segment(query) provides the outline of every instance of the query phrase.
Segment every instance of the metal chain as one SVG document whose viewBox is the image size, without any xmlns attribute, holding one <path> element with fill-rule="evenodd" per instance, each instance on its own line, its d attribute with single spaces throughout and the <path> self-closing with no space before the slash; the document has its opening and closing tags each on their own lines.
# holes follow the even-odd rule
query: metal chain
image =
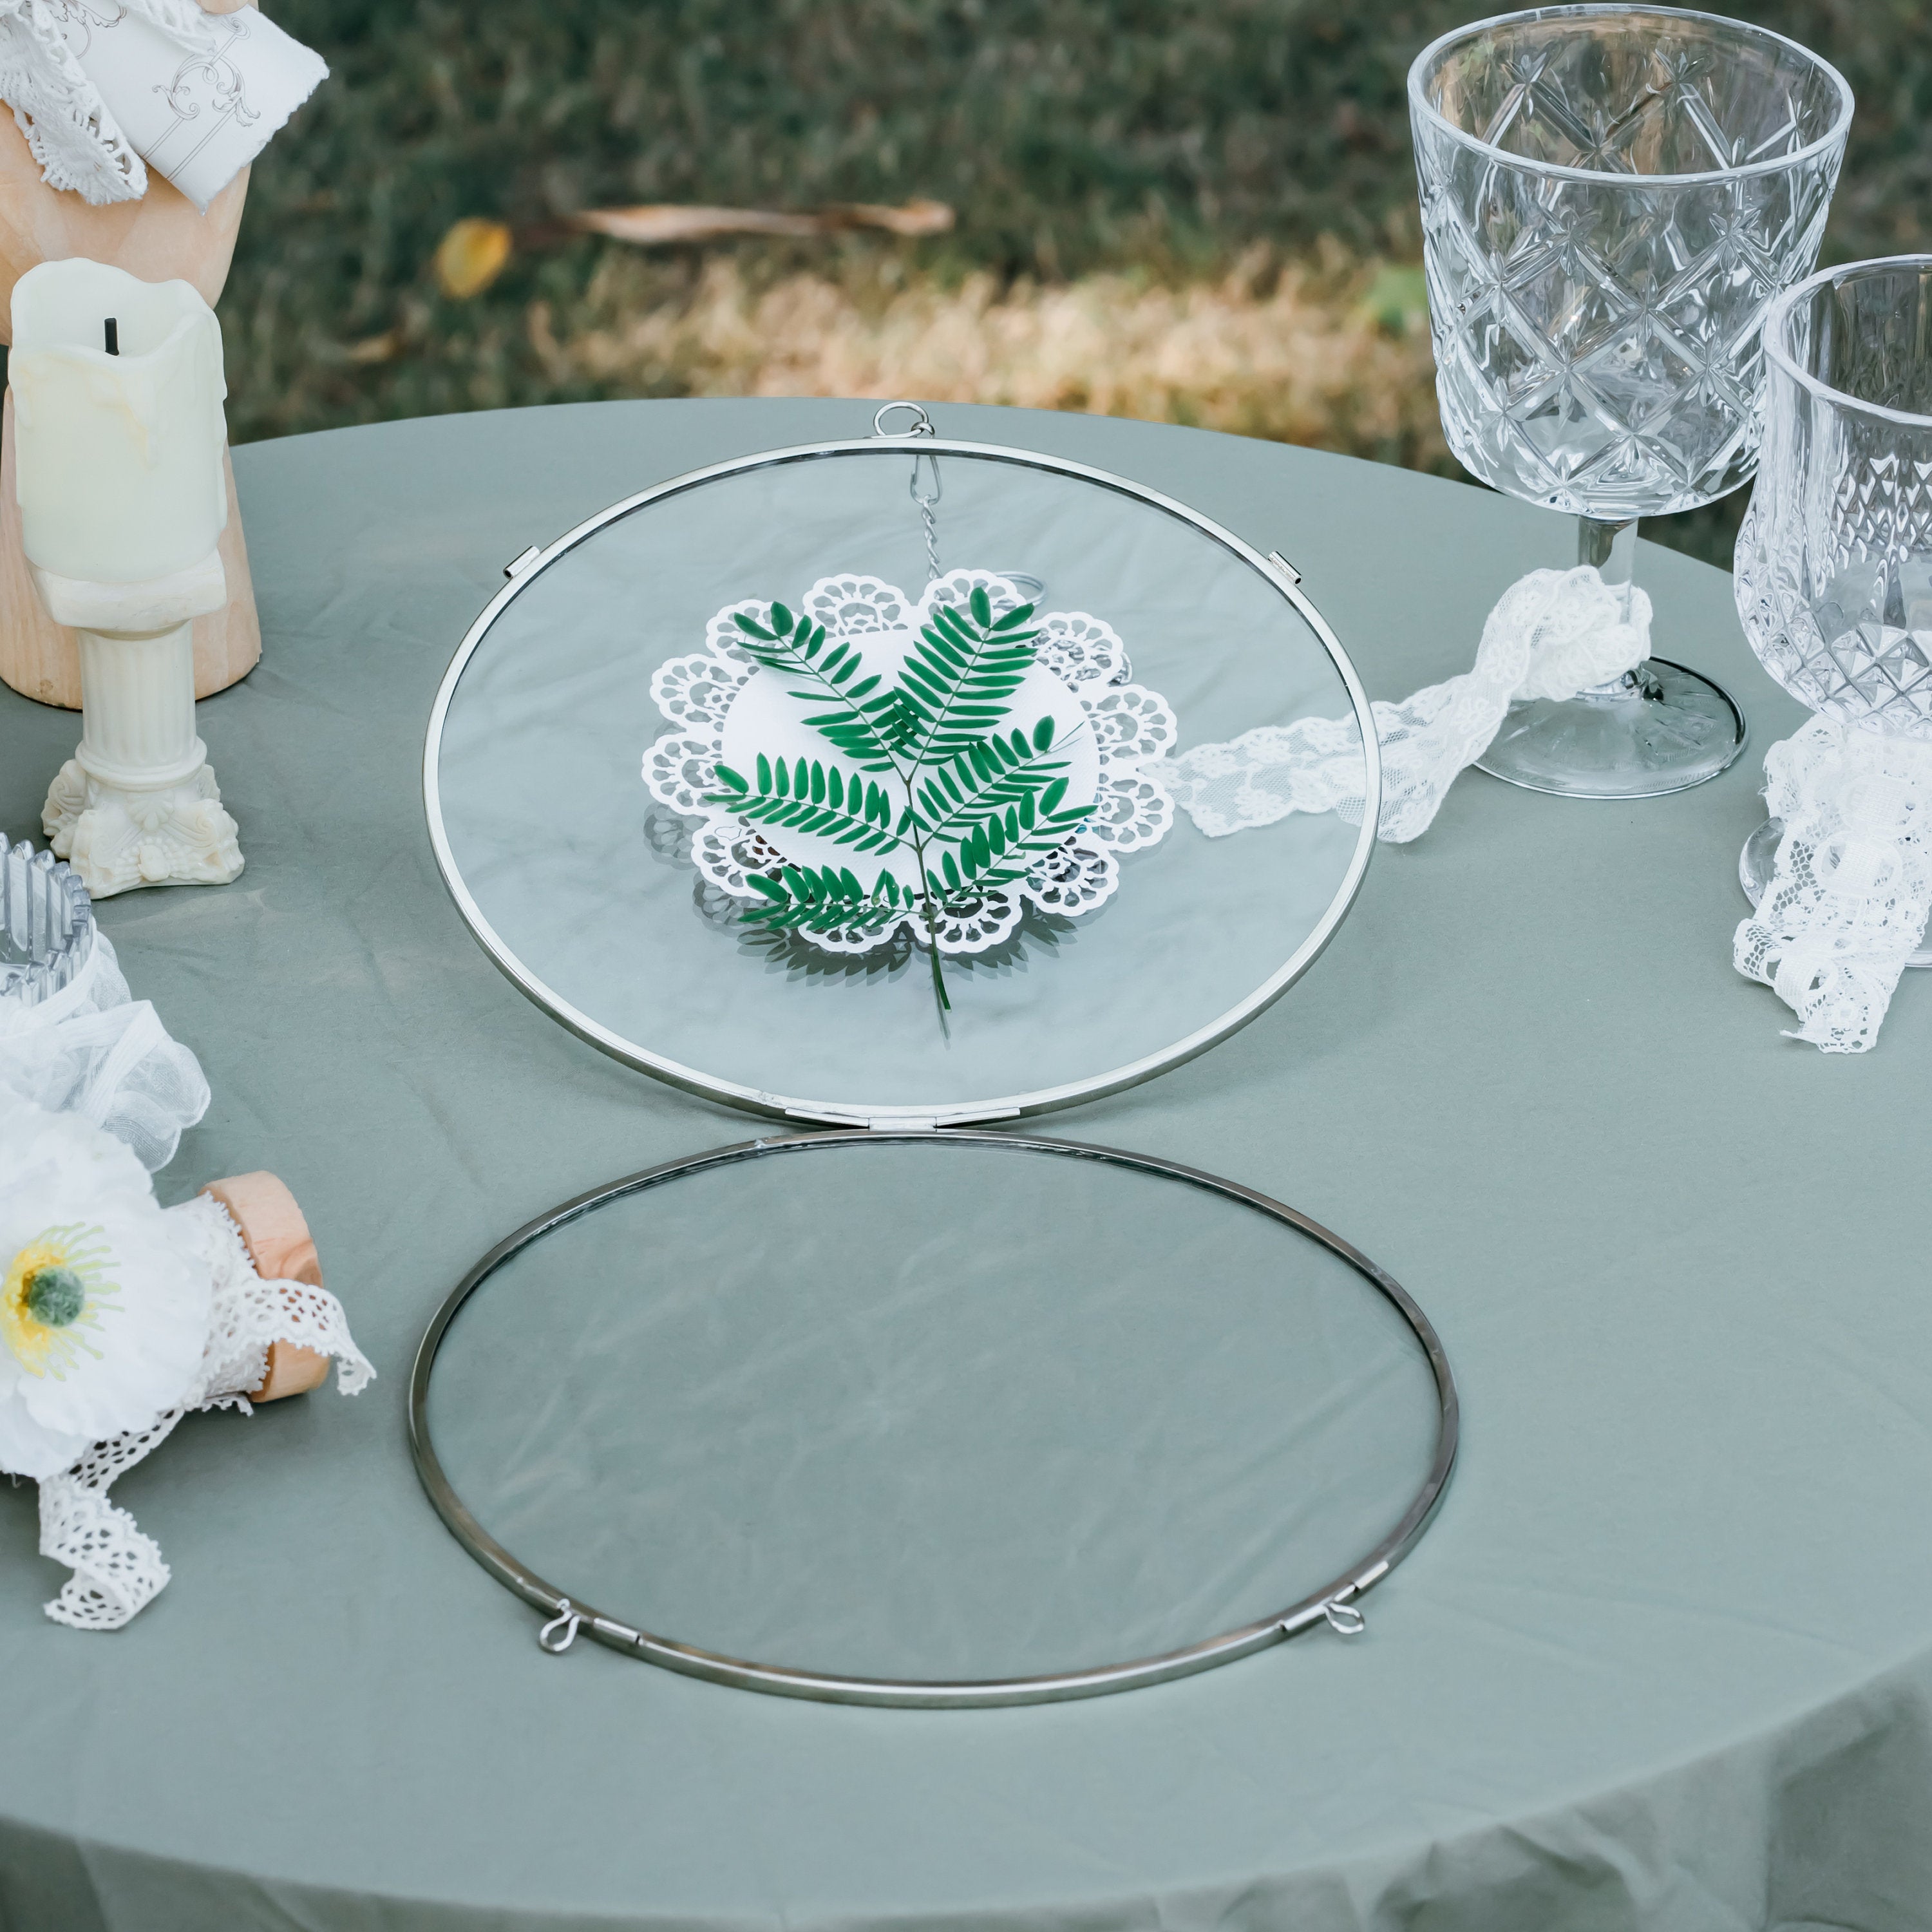
<svg viewBox="0 0 1932 1932">
<path fill-rule="evenodd" d="M 928 581 L 936 581 L 941 576 L 934 508 L 944 494 L 937 458 L 929 454 L 915 455 L 908 492 L 920 508 L 923 524 L 928 565 Z M 937 432 L 925 409 L 914 402 L 896 401 L 882 405 L 874 416 L 874 434 L 881 436 L 932 436 Z M 886 418 L 897 412 L 909 412 L 914 419 L 908 430 L 889 432 L 884 427 Z M 929 494 L 920 488 L 922 464 L 928 467 L 932 481 Z"/>
<path fill-rule="evenodd" d="M 941 499 L 942 488 L 937 458 L 928 454 L 916 456 L 908 491 L 920 508 L 923 522 L 928 563 L 928 582 L 937 581 L 942 574 L 938 550 L 934 507 Z M 932 482 L 930 494 L 922 494 L 920 487 L 921 464 L 929 466 Z"/>
</svg>

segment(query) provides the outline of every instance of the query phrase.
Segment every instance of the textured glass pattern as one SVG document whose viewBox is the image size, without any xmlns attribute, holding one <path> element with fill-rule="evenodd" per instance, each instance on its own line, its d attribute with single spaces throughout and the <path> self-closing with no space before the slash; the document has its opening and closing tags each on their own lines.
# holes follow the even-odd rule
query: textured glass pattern
<svg viewBox="0 0 1932 1932">
<path fill-rule="evenodd" d="M 1501 490 L 1574 514 L 1612 520 L 1680 511 L 1720 496 L 1749 478 L 1756 456 L 1762 317 L 1772 297 L 1811 271 L 1842 158 L 1852 100 L 1836 71 L 1791 42 L 1736 22 L 1661 10 L 1572 8 L 1510 16 L 1461 30 L 1424 54 L 1412 74 L 1411 93 L 1440 408 L 1448 443 L 1466 467 Z"/>
<path fill-rule="evenodd" d="M 80 878 L 47 850 L 36 852 L 24 842 L 9 849 L 0 836 L 0 999 L 21 1007 L 38 1005 L 68 985 L 88 956 L 94 926 L 88 896 Z"/>
<path fill-rule="evenodd" d="M 1932 257 L 1904 257 L 1828 271 L 1775 308 L 1768 326 L 1763 466 L 1736 552 L 1735 586 L 1739 611 L 1754 650 L 1778 682 L 1809 707 L 1832 718 L 1921 738 L 1932 738 Z"/>
</svg>

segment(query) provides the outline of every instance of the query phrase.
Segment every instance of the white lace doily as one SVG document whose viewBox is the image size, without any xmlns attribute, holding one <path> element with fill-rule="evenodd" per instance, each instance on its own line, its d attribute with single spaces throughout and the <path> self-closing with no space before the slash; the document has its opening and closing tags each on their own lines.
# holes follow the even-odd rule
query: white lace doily
<svg viewBox="0 0 1932 1932">
<path fill-rule="evenodd" d="M 133 1000 L 110 942 L 96 927 L 88 957 L 66 986 L 35 1006 L 0 999 L 0 1084 L 48 1111 L 74 1112 L 127 1143 L 152 1172 L 172 1158 L 182 1131 L 201 1119 L 210 1102 L 209 1089 L 195 1054 L 169 1035 L 150 1002 Z"/>
<path fill-rule="evenodd" d="M 1932 744 L 1852 728 L 1816 716 L 1791 738 L 1772 747 L 1766 758 L 1767 805 L 1784 827 L 1772 878 L 1754 914 L 1736 928 L 1733 961 L 1739 973 L 1767 984 L 1797 1016 L 1800 1024 L 1787 1034 L 1832 1052 L 1861 1052 L 1871 1047 L 1908 958 L 1922 943 L 1932 907 Z"/>
<path fill-rule="evenodd" d="M 48 182 L 98 206 L 142 197 L 150 164 L 202 209 L 256 154 L 327 74 L 326 64 L 250 6 L 228 15 L 208 15 L 193 0 L 0 0 L 0 88 Z"/>
<path fill-rule="evenodd" d="M 251 1412 L 246 1392 L 261 1384 L 272 1342 L 290 1342 L 334 1358 L 341 1392 L 354 1395 L 372 1380 L 375 1371 L 356 1346 L 339 1302 L 324 1291 L 296 1281 L 265 1280 L 256 1273 L 238 1231 L 220 1203 L 205 1194 L 166 1212 L 171 1232 L 214 1284 L 210 1328 L 199 1372 L 180 1405 L 158 1416 L 146 1427 L 97 1444 L 68 1470 L 39 1484 L 40 1554 L 67 1565 L 74 1573 L 45 1610 L 50 1618 L 76 1628 L 104 1630 L 122 1627 L 168 1582 L 170 1572 L 155 1541 L 140 1531 L 130 1514 L 108 1499 L 112 1483 L 159 1446 L 188 1411 L 226 1407 Z"/>
<path fill-rule="evenodd" d="M 1428 828 L 1456 776 L 1487 750 L 1511 703 L 1534 698 L 1565 700 L 1629 671 L 1648 654 L 1651 604 L 1641 589 L 1628 590 L 1628 608 L 1593 567 L 1535 571 L 1510 587 L 1488 616 L 1472 670 L 1396 703 L 1372 706 L 1381 751 L 1382 788 L 1377 836 L 1385 842 L 1406 842 Z M 1364 761 L 1358 725 L 1352 716 L 1257 728 L 1231 742 L 1198 746 L 1150 769 L 1204 834 L 1215 838 L 1274 822 L 1294 812 L 1336 812 L 1351 824 L 1362 819 Z"/>
<path fill-rule="evenodd" d="M 1063 735 L 1054 751 L 1087 772 L 1093 784 L 1091 813 L 1059 846 L 1034 863 L 1023 878 L 1003 888 L 953 895 L 943 905 L 937 944 L 943 955 L 981 953 L 1011 936 L 1028 904 L 1064 917 L 1077 917 L 1107 900 L 1118 886 L 1120 856 L 1157 844 L 1172 824 L 1173 805 L 1160 763 L 1178 736 L 1174 714 L 1160 694 L 1132 681 L 1126 645 L 1110 625 L 1086 612 L 1046 612 L 1034 619 L 1041 633 L 1033 676 L 1050 680 L 1060 726 L 1078 718 L 1078 732 Z M 674 728 L 648 748 L 642 773 L 653 798 L 673 812 L 698 821 L 692 838 L 691 860 L 710 885 L 732 901 L 755 905 L 761 897 L 748 875 L 775 878 L 796 854 L 776 842 L 784 838 L 712 802 L 720 790 L 717 770 L 740 700 L 760 681 L 782 688 L 785 678 L 760 666 L 741 648 L 739 614 L 768 623 L 772 605 L 748 599 L 722 609 L 710 620 L 705 651 L 666 662 L 652 679 L 652 698 Z M 834 641 L 851 639 L 871 666 L 890 659 L 890 640 L 910 636 L 943 605 L 964 610 L 975 590 L 986 591 L 997 620 L 1026 601 L 1005 578 L 984 570 L 958 569 L 935 580 L 917 600 L 882 579 L 854 574 L 823 578 L 811 588 L 802 607 Z M 925 944 L 925 924 L 909 904 L 906 916 L 882 930 L 801 934 L 826 951 L 858 954 L 890 943 L 903 931 Z"/>
</svg>

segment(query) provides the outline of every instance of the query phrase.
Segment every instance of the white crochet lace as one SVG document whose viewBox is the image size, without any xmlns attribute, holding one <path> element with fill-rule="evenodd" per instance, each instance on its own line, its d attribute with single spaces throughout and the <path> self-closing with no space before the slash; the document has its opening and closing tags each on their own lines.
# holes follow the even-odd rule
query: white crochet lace
<svg viewBox="0 0 1932 1932">
<path fill-rule="evenodd" d="M 1065 686 L 1066 710 L 1078 709 L 1097 748 L 1100 778 L 1092 813 L 1081 828 L 1010 888 L 972 893 L 944 905 L 936 940 L 944 955 L 981 953 L 1010 937 L 1029 904 L 1063 917 L 1079 916 L 1108 898 L 1119 884 L 1119 856 L 1156 844 L 1171 827 L 1173 809 L 1160 760 L 1178 736 L 1174 713 L 1160 694 L 1132 682 L 1126 644 L 1108 623 L 1083 611 L 1041 614 L 1037 663 Z M 787 856 L 766 834 L 706 801 L 718 789 L 716 769 L 730 708 L 758 668 L 737 644 L 736 614 L 768 616 L 770 606 L 749 601 L 722 608 L 709 620 L 706 651 L 667 661 L 652 676 L 652 698 L 675 728 L 647 748 L 642 776 L 654 799 L 675 813 L 699 821 L 680 852 L 727 901 L 759 902 L 748 873 L 775 874 Z M 963 607 L 974 588 L 987 590 L 996 615 L 1017 607 L 1020 597 L 1007 580 L 992 572 L 961 568 L 935 580 L 916 600 L 884 580 L 856 574 L 821 579 L 807 596 L 804 608 L 835 638 L 861 638 L 924 622 L 939 603 Z M 827 952 L 866 952 L 892 942 L 898 928 L 855 934 L 812 933 L 809 943 Z M 924 944 L 924 926 L 909 917 L 904 927 Z"/>
<path fill-rule="evenodd" d="M 0 1083 L 50 1112 L 74 1112 L 127 1143 L 152 1172 L 173 1157 L 182 1130 L 200 1120 L 210 1102 L 210 1091 L 194 1052 L 171 1038 L 149 1001 L 133 1001 L 111 944 L 96 928 L 89 956 L 68 985 L 37 1006 L 25 1006 L 0 999 Z"/>
<path fill-rule="evenodd" d="M 1738 972 L 1768 985 L 1800 1021 L 1787 1034 L 1833 1052 L 1861 1052 L 1871 1047 L 1908 958 L 1920 944 L 1932 907 L 1932 743 L 1862 730 L 1816 717 L 1766 754 L 1766 797 L 1772 814 L 1785 825 L 1773 876 L 1754 914 L 1736 928 L 1733 960 Z"/>
<path fill-rule="evenodd" d="M 202 208 L 250 160 L 327 74 L 324 63 L 259 15 L 211 16 L 194 0 L 0 0 L 0 89 L 48 183 L 98 206 L 142 197 L 151 164 Z"/>
<path fill-rule="evenodd" d="M 171 1574 L 158 1546 L 107 1494 L 113 1481 L 156 1448 L 189 1410 L 226 1407 L 251 1412 L 246 1392 L 260 1385 L 272 1342 L 287 1342 L 334 1358 L 342 1393 L 356 1394 L 376 1372 L 355 1345 L 340 1304 L 325 1291 L 292 1280 L 265 1280 L 255 1272 L 238 1228 L 218 1201 L 204 1195 L 167 1211 L 167 1220 L 197 1264 L 208 1270 L 214 1288 L 210 1329 L 200 1372 L 182 1402 L 142 1429 L 97 1444 L 68 1471 L 40 1483 L 40 1552 L 70 1568 L 74 1574 L 45 1609 L 50 1618 L 79 1629 L 113 1629 L 123 1626 L 166 1584 Z"/>
<path fill-rule="evenodd" d="M 146 190 L 145 164 L 128 140 L 68 44 L 59 10 L 48 0 L 0 0 L 0 96 L 8 105 L 46 180 L 54 188 L 73 190 L 94 206 L 140 198 Z"/>
<path fill-rule="evenodd" d="M 1535 698 L 1564 700 L 1629 671 L 1648 654 L 1651 606 L 1642 590 L 1628 590 L 1628 608 L 1592 566 L 1535 571 L 1510 586 L 1488 616 L 1472 670 L 1395 704 L 1376 703 L 1372 708 L 1382 754 L 1382 790 L 1377 832 L 1382 841 L 1406 843 L 1427 829 L 1456 775 L 1487 749 L 1512 702 Z M 1229 742 L 1201 746 L 1149 767 L 1204 834 L 1214 838 L 1276 821 L 1293 812 L 1336 812 L 1349 823 L 1361 822 L 1364 766 L 1358 724 L 1352 717 L 1258 728 Z"/>
</svg>

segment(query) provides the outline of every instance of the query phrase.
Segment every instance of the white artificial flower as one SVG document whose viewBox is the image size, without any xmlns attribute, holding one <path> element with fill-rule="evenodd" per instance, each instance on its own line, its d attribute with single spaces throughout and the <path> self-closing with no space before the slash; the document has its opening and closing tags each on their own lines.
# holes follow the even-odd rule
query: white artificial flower
<svg viewBox="0 0 1932 1932">
<path fill-rule="evenodd" d="M 184 1400 L 202 1360 L 211 1318 L 212 1286 L 205 1270 L 196 1269 L 153 1196 L 151 1179 L 138 1158 L 121 1141 L 74 1114 L 50 1113 L 0 1089 L 0 1470 L 37 1479 L 61 1472 L 94 1442 L 144 1427 Z"/>
</svg>

